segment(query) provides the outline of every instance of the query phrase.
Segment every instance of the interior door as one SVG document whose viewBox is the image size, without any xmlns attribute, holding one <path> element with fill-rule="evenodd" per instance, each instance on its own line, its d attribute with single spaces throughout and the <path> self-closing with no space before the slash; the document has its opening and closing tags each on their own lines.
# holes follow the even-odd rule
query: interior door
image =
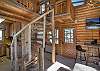
<svg viewBox="0 0 100 71">
<path fill-rule="evenodd" d="M 76 54 L 75 50 L 76 52 L 75 45 L 75 32 L 74 28 L 63 28 L 62 31 L 63 29 L 62 33 L 62 37 L 61 48 L 62 55 L 66 56 L 67 57 L 75 58 Z"/>
</svg>

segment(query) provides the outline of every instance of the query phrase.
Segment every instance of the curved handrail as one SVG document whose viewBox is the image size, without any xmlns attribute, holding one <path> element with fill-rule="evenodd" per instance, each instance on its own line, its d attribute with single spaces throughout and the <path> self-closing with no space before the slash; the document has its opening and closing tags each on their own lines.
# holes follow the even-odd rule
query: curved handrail
<svg viewBox="0 0 100 71">
<path fill-rule="evenodd" d="M 54 5 L 55 13 L 55 15 L 67 13 L 67 7 L 66 9 L 67 5 L 67 0 L 59 0 L 61 1 L 57 1 Z"/>
</svg>

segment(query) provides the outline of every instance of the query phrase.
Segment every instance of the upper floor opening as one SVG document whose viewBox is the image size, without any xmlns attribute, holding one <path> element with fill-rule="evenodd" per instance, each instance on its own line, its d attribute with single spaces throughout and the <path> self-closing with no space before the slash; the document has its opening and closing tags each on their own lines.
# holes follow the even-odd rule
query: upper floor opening
<svg viewBox="0 0 100 71">
<path fill-rule="evenodd" d="M 85 0 L 72 0 L 73 6 L 79 6 L 84 4 L 85 2 Z"/>
</svg>

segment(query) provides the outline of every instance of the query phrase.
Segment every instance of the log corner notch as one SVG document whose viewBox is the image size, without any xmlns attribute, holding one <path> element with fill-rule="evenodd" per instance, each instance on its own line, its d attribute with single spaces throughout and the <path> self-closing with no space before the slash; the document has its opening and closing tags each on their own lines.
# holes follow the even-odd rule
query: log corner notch
<svg viewBox="0 0 100 71">
<path fill-rule="evenodd" d="M 13 20 L 17 21 L 15 20 L 19 21 L 17 20 L 23 21 L 27 21 L 27 22 L 32 20 L 32 19 L 37 17 L 38 16 L 39 16 L 37 12 L 37 11 L 39 8 L 38 9 L 39 6 L 35 6 L 36 7 L 38 8 L 32 8 L 34 9 L 34 11 L 30 11 L 28 8 L 24 8 L 23 6 L 18 5 L 17 0 L 13 1 L 14 0 L 0 0 L 0 15 L 6 17 L 7 17 L 8 21 L 10 17 L 10 20 L 15 21 Z M 36 0 L 37 1 L 38 1 L 36 4 L 37 5 L 37 3 L 40 1 Z M 26 1 L 24 0 L 19 0 L 22 1 Z M 33 3 L 35 4 L 36 3 L 32 2 Z M 33 6 L 34 7 L 34 4 Z M 36 9 L 37 10 L 35 10 L 35 9 Z"/>
</svg>

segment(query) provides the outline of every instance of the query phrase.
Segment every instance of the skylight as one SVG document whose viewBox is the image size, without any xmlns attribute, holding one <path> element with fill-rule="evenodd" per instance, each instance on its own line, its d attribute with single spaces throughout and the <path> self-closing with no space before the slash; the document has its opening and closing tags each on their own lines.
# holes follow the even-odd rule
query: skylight
<svg viewBox="0 0 100 71">
<path fill-rule="evenodd" d="M 74 6 L 78 6 L 84 4 L 84 0 L 72 0 L 72 2 Z"/>
</svg>

